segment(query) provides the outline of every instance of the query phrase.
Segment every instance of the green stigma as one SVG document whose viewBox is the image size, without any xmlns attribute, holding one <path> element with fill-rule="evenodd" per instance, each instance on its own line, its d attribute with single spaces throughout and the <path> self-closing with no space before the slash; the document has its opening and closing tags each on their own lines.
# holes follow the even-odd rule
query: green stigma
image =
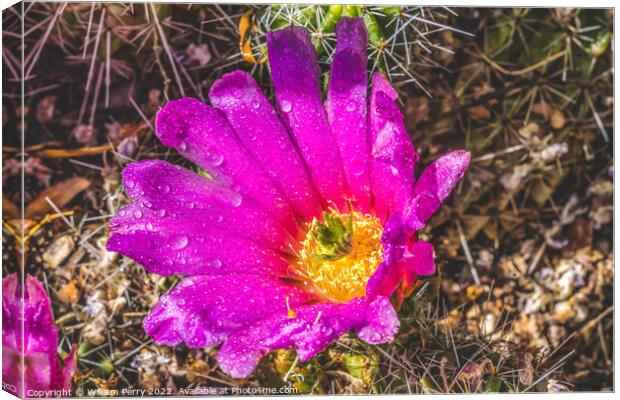
<svg viewBox="0 0 620 400">
<path fill-rule="evenodd" d="M 345 225 L 337 215 L 332 215 L 323 211 L 324 222 L 321 222 L 316 219 L 313 221 L 311 229 L 309 233 L 318 245 L 317 248 L 318 251 L 311 256 L 317 260 L 330 261 L 338 260 L 348 255 L 352 251 L 353 224 L 352 215 L 350 214 Z"/>
</svg>

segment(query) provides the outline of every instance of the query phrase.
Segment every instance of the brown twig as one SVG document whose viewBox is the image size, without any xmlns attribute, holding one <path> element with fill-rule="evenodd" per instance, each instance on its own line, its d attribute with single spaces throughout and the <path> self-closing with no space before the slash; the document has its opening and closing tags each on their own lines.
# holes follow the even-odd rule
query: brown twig
<svg viewBox="0 0 620 400">
<path fill-rule="evenodd" d="M 513 76 L 518 76 L 526 74 L 542 67 L 562 57 L 566 54 L 566 49 L 544 59 L 537 63 L 522 69 L 513 71 L 506 69 L 498 64 L 483 53 L 479 53 L 479 57 L 489 64 L 493 68 L 503 74 Z"/>
</svg>

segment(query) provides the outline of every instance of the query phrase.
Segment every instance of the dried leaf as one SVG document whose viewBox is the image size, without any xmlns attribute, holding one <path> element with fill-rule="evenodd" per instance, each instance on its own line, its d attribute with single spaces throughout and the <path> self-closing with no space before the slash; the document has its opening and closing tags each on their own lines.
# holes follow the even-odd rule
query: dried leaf
<svg viewBox="0 0 620 400">
<path fill-rule="evenodd" d="M 475 301 L 480 295 L 484 294 L 485 291 L 483 287 L 476 285 L 469 285 L 466 289 L 466 297 L 471 301 Z"/>
<path fill-rule="evenodd" d="M 565 385 L 553 379 L 549 379 L 548 383 L 547 384 L 547 390 L 550 394 L 551 393 L 570 392 L 571 390 Z"/>
<path fill-rule="evenodd" d="M 47 198 L 60 209 L 68 203 L 78 194 L 90 186 L 90 181 L 83 178 L 71 178 L 56 184 L 40 193 L 31 203 L 26 206 L 25 213 L 25 218 L 32 218 L 36 216 L 40 216 L 55 211 L 53 209 L 46 199 Z"/>
<path fill-rule="evenodd" d="M 587 191 L 588 195 L 594 195 L 600 197 L 607 198 L 611 198 L 613 194 L 613 182 L 608 180 L 599 180 L 601 181 L 596 181 L 590 185 Z"/>
<path fill-rule="evenodd" d="M 469 240 L 475 237 L 482 228 L 487 225 L 490 220 L 490 216 L 474 215 L 463 215 L 461 219 L 464 236 Z"/>
<path fill-rule="evenodd" d="M 113 149 L 113 147 L 110 143 L 98 146 L 91 146 L 74 149 L 47 149 L 36 152 L 35 155 L 36 156 L 44 158 L 70 158 L 75 157 L 96 155 L 104 153 Z"/>
<path fill-rule="evenodd" d="M 441 328 L 445 329 L 449 328 L 454 331 L 457 327 L 461 318 L 461 310 L 457 308 L 452 310 L 451 310 L 445 318 L 436 321 L 436 325 Z"/>
<path fill-rule="evenodd" d="M 558 170 L 553 170 L 542 178 L 534 180 L 531 191 L 532 197 L 539 207 L 542 207 L 548 200 L 552 195 L 564 176 L 565 175 Z"/>
<path fill-rule="evenodd" d="M 58 295 L 58 299 L 62 302 L 66 304 L 76 304 L 79 299 L 79 292 L 74 282 L 71 280 L 59 290 Z"/>
<path fill-rule="evenodd" d="M 142 123 L 136 124 L 126 123 L 121 126 L 118 133 L 119 138 L 131 138 L 129 137 L 135 138 L 149 131 L 149 126 L 144 122 L 140 122 Z"/>
<path fill-rule="evenodd" d="M 19 218 L 20 216 L 20 211 L 17 205 L 14 203 L 8 198 L 4 192 L 2 194 L 2 208 L 3 218 L 7 219 L 10 218 Z"/>
<path fill-rule="evenodd" d="M 508 212 L 502 212 L 499 216 L 498 220 L 502 228 L 507 231 L 512 232 L 521 224 L 523 223 L 523 218 L 516 216 L 512 213 Z"/>
<path fill-rule="evenodd" d="M 57 238 L 50 244 L 42 255 L 42 259 L 46 266 L 54 269 L 58 267 L 71 253 L 75 247 L 75 243 L 73 239 L 70 235 L 64 235 Z"/>
<path fill-rule="evenodd" d="M 474 107 L 470 107 L 468 110 L 469 115 L 474 119 L 481 120 L 487 120 L 491 118 L 491 113 L 488 108 L 482 105 L 479 105 Z"/>
<path fill-rule="evenodd" d="M 498 237 L 497 229 L 495 224 L 488 224 L 483 228 L 483 232 L 490 240 L 495 241 Z"/>
<path fill-rule="evenodd" d="M 520 164 L 515 166 L 513 170 L 502 175 L 500 179 L 500 182 L 502 186 L 513 193 L 517 192 L 521 185 L 525 179 L 529 174 L 532 168 L 530 164 Z"/>
<path fill-rule="evenodd" d="M 254 56 L 252 52 L 251 45 L 248 33 L 255 29 L 255 25 L 251 21 L 252 10 L 249 10 L 240 18 L 238 27 L 240 39 L 239 43 L 241 54 L 244 60 L 249 63 L 256 64 L 261 64 L 268 60 L 267 59 L 266 55 L 257 61 Z M 246 39 L 246 34 L 248 34 L 248 36 Z"/>
<path fill-rule="evenodd" d="M 546 102 L 542 101 L 542 102 L 534 104 L 533 108 L 532 106 L 532 111 L 537 114 L 542 115 L 545 119 L 549 119 L 549 117 L 552 111 L 551 108 Z"/>
<path fill-rule="evenodd" d="M 202 377 L 207 376 L 210 369 L 209 365 L 203 359 L 198 359 L 192 362 L 187 371 L 186 376 L 187 379 L 190 383 L 195 381 L 198 377 Z"/>
<path fill-rule="evenodd" d="M 563 113 L 559 110 L 555 109 L 552 113 L 550 117 L 550 121 L 551 125 L 554 129 L 560 129 L 564 127 L 565 123 L 565 118 Z"/>
<path fill-rule="evenodd" d="M 518 132 L 523 138 L 528 139 L 536 135 L 540 132 L 540 126 L 537 124 L 532 122 L 528 124 L 521 128 Z"/>
<path fill-rule="evenodd" d="M 522 368 L 519 372 L 519 381 L 524 385 L 528 386 L 532 384 L 533 380 L 533 376 L 534 374 L 532 362 L 534 357 L 529 353 L 525 353 L 522 360 L 523 364 Z"/>
</svg>

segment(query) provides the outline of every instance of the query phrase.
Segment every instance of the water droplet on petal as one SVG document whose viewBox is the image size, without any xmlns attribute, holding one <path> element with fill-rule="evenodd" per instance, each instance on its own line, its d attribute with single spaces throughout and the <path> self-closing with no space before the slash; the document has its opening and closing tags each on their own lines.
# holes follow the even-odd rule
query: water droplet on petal
<svg viewBox="0 0 620 400">
<path fill-rule="evenodd" d="M 257 101 L 252 103 L 252 108 L 255 109 L 259 109 L 261 106 L 260 102 Z"/>
<path fill-rule="evenodd" d="M 159 217 L 164 217 L 166 213 L 167 212 L 163 209 L 161 209 L 156 211 L 156 215 Z"/>
<path fill-rule="evenodd" d="M 346 105 L 346 109 L 348 112 L 352 112 L 356 110 L 356 106 L 355 103 L 351 102 Z"/>
<path fill-rule="evenodd" d="M 175 250 L 180 250 L 184 248 L 188 245 L 189 241 L 187 236 L 181 236 L 171 243 L 171 248 Z"/>
<path fill-rule="evenodd" d="M 281 110 L 286 113 L 290 112 L 292 108 L 292 105 L 290 101 L 286 100 L 282 100 L 281 104 L 280 105 Z"/>
<path fill-rule="evenodd" d="M 141 211 L 139 210 L 135 210 L 133 214 L 134 214 L 134 217 L 140 219 L 142 216 L 143 215 Z"/>
<path fill-rule="evenodd" d="M 209 164 L 216 167 L 222 164 L 224 160 L 224 158 L 223 154 L 213 152 L 208 154 L 206 161 Z"/>
<path fill-rule="evenodd" d="M 146 224 L 146 226 L 147 230 L 152 231 L 154 228 L 153 224 L 149 222 L 149 223 Z"/>
<path fill-rule="evenodd" d="M 187 144 L 183 141 L 182 140 L 179 144 L 179 150 L 181 151 L 185 151 L 187 148 Z"/>
<path fill-rule="evenodd" d="M 132 180 L 126 180 L 125 185 L 126 187 L 131 189 L 131 188 L 135 187 L 135 182 Z"/>
<path fill-rule="evenodd" d="M 356 157 L 351 160 L 351 173 L 355 176 L 359 176 L 363 174 L 366 170 L 366 161 Z"/>
<path fill-rule="evenodd" d="M 164 185 L 159 187 L 162 193 L 169 193 L 170 191 L 170 186 L 166 185 Z"/>
<path fill-rule="evenodd" d="M 240 206 L 242 202 L 242 197 L 239 193 L 231 191 L 226 191 L 221 193 L 221 197 L 223 201 L 229 202 L 231 204 L 236 207 Z"/>
</svg>

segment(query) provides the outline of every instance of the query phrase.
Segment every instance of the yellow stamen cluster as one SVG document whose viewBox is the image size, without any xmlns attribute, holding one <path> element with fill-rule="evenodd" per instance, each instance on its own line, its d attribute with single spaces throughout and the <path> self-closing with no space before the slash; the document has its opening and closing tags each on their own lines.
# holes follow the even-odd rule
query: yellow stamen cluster
<svg viewBox="0 0 620 400">
<path fill-rule="evenodd" d="M 316 229 L 322 223 L 315 218 L 310 225 L 296 264 L 292 265 L 292 269 L 304 278 L 318 293 L 330 301 L 339 302 L 346 302 L 356 297 L 361 297 L 365 295 L 366 284 L 371 275 L 375 272 L 382 260 L 383 249 L 380 241 L 383 230 L 381 223 L 376 217 L 356 212 L 349 214 L 340 214 L 332 210 L 329 216 L 339 218 L 343 225 L 352 224 L 352 233 L 349 252 L 336 259 L 327 259 L 323 256 L 326 248 L 317 240 Z"/>
</svg>

